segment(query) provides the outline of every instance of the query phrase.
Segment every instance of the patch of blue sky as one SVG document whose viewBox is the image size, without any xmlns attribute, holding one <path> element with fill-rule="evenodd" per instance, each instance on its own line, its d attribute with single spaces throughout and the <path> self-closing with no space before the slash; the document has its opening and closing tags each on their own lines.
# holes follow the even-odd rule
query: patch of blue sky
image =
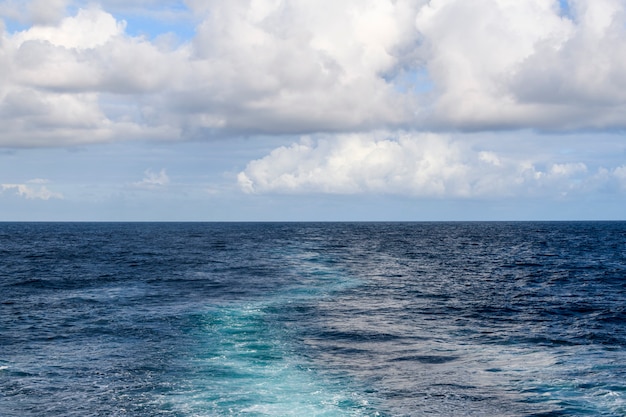
<svg viewBox="0 0 626 417">
<path fill-rule="evenodd" d="M 571 19 L 573 18 L 572 13 L 572 11 L 569 4 L 569 0 L 559 0 L 560 12 L 561 17 L 565 17 Z"/>
<path fill-rule="evenodd" d="M 183 1 L 173 1 L 163 5 L 148 5 L 138 6 L 131 3 L 125 6 L 122 2 L 105 3 L 101 6 L 104 11 L 113 15 L 117 21 L 126 21 L 126 33 L 131 36 L 138 36 L 151 40 L 165 34 L 174 34 L 182 42 L 189 40 L 195 35 L 195 27 L 198 21 Z M 88 3 L 78 2 L 66 7 L 68 17 L 76 15 L 80 9 L 89 7 Z"/>
<path fill-rule="evenodd" d="M 149 15 L 143 14 L 134 14 L 116 15 L 116 19 L 126 21 L 126 33 L 132 36 L 144 37 L 151 40 L 165 34 L 173 33 L 182 42 L 192 39 L 195 34 L 195 23 L 192 21 L 181 16 L 164 16 L 158 13 Z"/>
<path fill-rule="evenodd" d="M 30 24 L 16 20 L 8 18 L 3 18 L 2 21 L 4 25 L 4 31 L 9 34 L 12 34 L 26 30 L 30 27 Z M 0 29 L 3 27 L 0 23 Z"/>
<path fill-rule="evenodd" d="M 149 39 L 153 39 L 165 34 L 173 34 L 182 41 L 186 41 L 192 38 L 195 34 L 195 29 L 197 22 L 192 13 L 182 1 L 171 3 L 166 6 L 153 7 L 148 9 L 137 9 L 133 8 L 125 9 L 118 9 L 109 11 L 119 20 L 124 20 L 126 23 L 126 33 L 132 36 L 140 36 Z"/>
<path fill-rule="evenodd" d="M 431 79 L 428 72 L 424 67 L 420 69 L 412 69 L 402 70 L 387 81 L 393 84 L 394 88 L 398 91 L 404 93 L 423 94 L 431 92 L 434 88 L 434 84 Z"/>
</svg>

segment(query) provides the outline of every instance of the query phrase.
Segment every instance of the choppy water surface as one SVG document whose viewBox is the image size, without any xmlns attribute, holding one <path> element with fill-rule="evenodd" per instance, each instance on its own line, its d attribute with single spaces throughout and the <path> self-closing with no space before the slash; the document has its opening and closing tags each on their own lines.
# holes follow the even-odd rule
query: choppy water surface
<svg viewBox="0 0 626 417">
<path fill-rule="evenodd" d="M 592 222 L 588 223 L 246 223 L 159 223 L 76 224 L 0 223 L 0 416 L 420 416 L 626 416 L 626 222 Z"/>
</svg>

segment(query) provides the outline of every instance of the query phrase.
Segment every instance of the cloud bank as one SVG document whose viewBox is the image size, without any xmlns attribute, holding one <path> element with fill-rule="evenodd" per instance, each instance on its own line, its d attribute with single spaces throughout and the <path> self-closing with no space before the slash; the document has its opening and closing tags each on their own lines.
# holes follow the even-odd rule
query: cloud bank
<svg viewBox="0 0 626 417">
<path fill-rule="evenodd" d="M 40 146 L 131 139 L 174 139 L 236 134 L 285 133 L 325 130 L 359 129 L 382 124 L 398 124 L 409 120 L 411 101 L 384 79 L 383 74 L 399 65 L 401 58 L 394 50 L 415 36 L 411 22 L 398 16 L 411 7 L 411 2 L 354 1 L 337 6 L 334 2 L 282 2 L 256 1 L 204 2 L 192 9 L 205 18 L 197 25 L 195 37 L 180 45 L 172 46 L 166 38 L 153 40 L 127 35 L 124 23 L 99 7 L 83 9 L 53 25 L 35 25 L 21 32 L 3 33 L 0 43 L 0 63 L 4 73 L 0 87 L 1 143 L 6 146 Z"/>
<path fill-rule="evenodd" d="M 5 21 L 22 19 L 25 29 L 9 31 L 0 23 L 0 147 L 52 146 L 138 139 L 159 140 L 201 139 L 219 136 L 271 134 L 311 134 L 323 132 L 362 132 L 384 129 L 463 131 L 526 128 L 565 131 L 580 129 L 614 130 L 626 128 L 626 10 L 622 0 L 571 0 L 566 14 L 557 0 L 506 1 L 422 0 L 276 0 L 188 1 L 175 7 L 186 7 L 195 30 L 192 38 L 174 41 L 176 33 L 152 37 L 132 36 L 119 10 L 146 7 L 156 10 L 158 2 L 140 1 L 90 3 L 57 0 L 49 2 L 0 2 L 0 13 Z"/>
<path fill-rule="evenodd" d="M 253 161 L 237 176 L 240 189 L 249 193 L 272 193 L 291 194 L 306 193 L 361 194 L 370 193 L 435 198 L 475 198 L 532 197 L 566 198 L 591 191 L 612 190 L 626 190 L 626 165 L 591 167 L 584 161 L 559 160 L 553 155 L 499 153 L 482 147 L 465 138 L 461 139 L 436 134 L 398 133 L 379 132 L 374 134 L 346 134 L 333 137 L 304 138 L 298 143 L 278 148 L 265 157 Z"/>
</svg>

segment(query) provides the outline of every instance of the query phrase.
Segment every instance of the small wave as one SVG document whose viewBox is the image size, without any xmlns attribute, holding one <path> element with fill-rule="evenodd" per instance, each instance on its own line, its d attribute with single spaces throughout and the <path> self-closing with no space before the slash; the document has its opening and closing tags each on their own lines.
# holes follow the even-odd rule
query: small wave
<svg viewBox="0 0 626 417">
<path fill-rule="evenodd" d="M 442 364 L 454 361 L 460 358 L 457 356 L 451 356 L 429 355 L 412 355 L 410 356 L 404 356 L 392 359 L 391 358 L 391 362 L 406 362 L 410 361 L 413 362 L 417 362 L 425 364 Z"/>
</svg>

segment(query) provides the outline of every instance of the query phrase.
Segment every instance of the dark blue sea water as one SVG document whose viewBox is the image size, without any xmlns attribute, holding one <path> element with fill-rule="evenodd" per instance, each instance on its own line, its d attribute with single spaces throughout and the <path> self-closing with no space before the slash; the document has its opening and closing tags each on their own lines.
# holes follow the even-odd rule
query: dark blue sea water
<svg viewBox="0 0 626 417">
<path fill-rule="evenodd" d="M 497 416 L 626 416 L 626 222 L 530 223 L 181 223 L 0 223 L 0 416 Z"/>
</svg>

